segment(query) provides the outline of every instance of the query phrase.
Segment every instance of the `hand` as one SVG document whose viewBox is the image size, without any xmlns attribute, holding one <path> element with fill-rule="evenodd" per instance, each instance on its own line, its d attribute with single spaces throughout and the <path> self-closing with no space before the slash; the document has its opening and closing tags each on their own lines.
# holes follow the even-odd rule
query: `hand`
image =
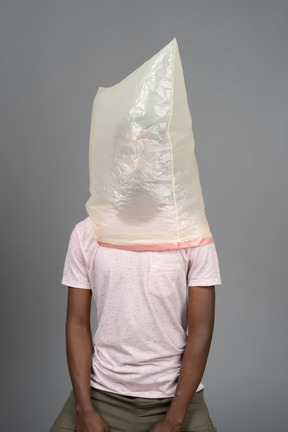
<svg viewBox="0 0 288 432">
<path fill-rule="evenodd" d="M 109 427 L 102 417 L 101 417 L 95 410 L 88 413 L 85 413 L 85 415 L 78 416 L 78 420 L 76 428 L 76 432 L 109 432 Z"/>
<path fill-rule="evenodd" d="M 181 432 L 181 426 L 176 426 L 174 425 L 166 419 L 165 418 L 159 422 L 152 427 L 149 431 L 150 432 Z"/>
</svg>

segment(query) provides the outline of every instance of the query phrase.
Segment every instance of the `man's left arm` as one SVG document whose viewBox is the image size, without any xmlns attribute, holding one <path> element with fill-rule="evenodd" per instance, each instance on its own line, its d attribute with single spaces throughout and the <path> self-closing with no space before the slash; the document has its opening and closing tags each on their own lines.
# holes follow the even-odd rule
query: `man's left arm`
<svg viewBox="0 0 288 432">
<path fill-rule="evenodd" d="M 188 335 L 186 345 L 183 356 L 181 368 L 177 386 L 175 393 L 169 408 L 163 420 L 151 428 L 149 432 L 180 432 L 188 406 L 200 382 L 204 372 L 208 356 L 213 333 L 215 305 L 215 290 L 214 286 L 201 287 L 189 287 L 188 308 Z"/>
</svg>

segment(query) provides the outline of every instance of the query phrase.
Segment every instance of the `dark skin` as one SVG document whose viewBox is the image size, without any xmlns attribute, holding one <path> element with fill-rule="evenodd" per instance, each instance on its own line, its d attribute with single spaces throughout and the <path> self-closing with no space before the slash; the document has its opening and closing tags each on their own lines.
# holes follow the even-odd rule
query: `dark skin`
<svg viewBox="0 0 288 432">
<path fill-rule="evenodd" d="M 147 432 L 180 432 L 188 406 L 202 378 L 208 357 L 213 332 L 214 322 L 215 298 L 215 288 L 211 287 L 190 287 L 188 303 L 188 335 L 176 391 L 165 417 Z M 68 297 L 66 329 L 67 360 L 75 397 L 75 406 L 77 417 L 77 432 L 109 432 L 109 427 L 101 416 L 95 410 L 90 399 L 90 377 L 92 354 L 92 340 L 90 324 L 91 290 L 78 289 L 70 287 L 68 291 Z"/>
</svg>

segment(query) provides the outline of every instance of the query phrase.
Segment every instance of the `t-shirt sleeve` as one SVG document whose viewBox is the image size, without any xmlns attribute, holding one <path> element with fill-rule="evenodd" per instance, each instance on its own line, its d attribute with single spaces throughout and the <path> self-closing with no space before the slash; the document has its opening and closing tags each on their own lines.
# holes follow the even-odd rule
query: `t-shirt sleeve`
<svg viewBox="0 0 288 432">
<path fill-rule="evenodd" d="M 213 244 L 210 244 L 192 248 L 190 248 L 189 270 L 188 273 L 188 286 L 212 286 L 221 284 L 221 280 L 218 259 L 218 258 L 214 242 Z"/>
<path fill-rule="evenodd" d="M 87 261 L 78 231 L 76 226 L 71 234 L 67 252 L 64 267 L 63 275 L 61 283 L 68 286 L 78 288 L 86 289 L 90 289 L 90 283 L 88 273 L 88 265 Z"/>
</svg>

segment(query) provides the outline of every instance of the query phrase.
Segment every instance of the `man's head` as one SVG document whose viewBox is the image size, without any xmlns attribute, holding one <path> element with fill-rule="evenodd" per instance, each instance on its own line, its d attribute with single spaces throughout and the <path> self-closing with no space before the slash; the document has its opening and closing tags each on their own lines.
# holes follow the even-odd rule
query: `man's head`
<svg viewBox="0 0 288 432">
<path fill-rule="evenodd" d="M 134 224 L 142 223 L 151 219 L 156 215 L 163 202 L 154 185 L 158 182 L 163 173 L 164 166 L 161 162 L 161 157 L 159 150 L 163 137 L 149 129 L 142 129 L 138 123 L 131 123 L 133 124 L 123 126 L 115 136 L 111 167 L 112 173 L 115 183 L 115 204 L 119 213 L 119 217 Z"/>
<path fill-rule="evenodd" d="M 140 67 L 117 84 L 108 88 L 99 88 L 94 100 L 91 124 L 89 165 L 90 163 L 90 186 L 91 196 L 86 206 L 88 213 L 92 220 L 96 239 L 102 244 L 122 247 L 133 250 L 157 250 L 170 249 L 200 244 L 211 240 L 211 235 L 204 211 L 204 206 L 194 151 L 194 141 L 182 67 L 177 43 L 175 39 Z"/>
</svg>

